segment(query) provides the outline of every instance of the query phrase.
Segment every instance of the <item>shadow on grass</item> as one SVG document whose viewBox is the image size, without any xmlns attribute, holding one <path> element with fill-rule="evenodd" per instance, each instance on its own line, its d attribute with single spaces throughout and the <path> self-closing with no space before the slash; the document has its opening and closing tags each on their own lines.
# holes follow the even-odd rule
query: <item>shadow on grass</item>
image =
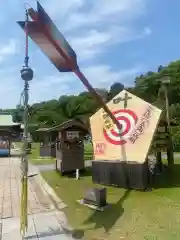
<svg viewBox="0 0 180 240">
<path fill-rule="evenodd" d="M 156 189 L 161 188 L 167 188 L 180 187 L 180 164 L 174 164 L 173 170 L 172 173 L 170 173 L 167 166 L 165 164 L 164 166 L 163 173 L 160 175 L 156 175 L 153 182 L 152 187 Z"/>
<path fill-rule="evenodd" d="M 89 224 L 94 223 L 95 225 L 93 229 L 93 230 L 101 228 L 105 228 L 104 229 L 107 234 L 115 224 L 118 219 L 123 215 L 124 211 L 123 204 L 129 195 L 131 191 L 130 189 L 129 189 L 125 191 L 124 195 L 120 198 L 118 202 L 114 204 L 112 204 L 102 212 L 96 211 L 94 211 L 92 215 L 83 223 L 85 224 Z"/>
<path fill-rule="evenodd" d="M 118 219 L 123 215 L 124 211 L 124 209 L 122 205 L 129 195 L 131 191 L 132 190 L 126 190 L 124 194 L 119 200 L 118 202 L 114 204 L 110 204 L 110 206 L 106 208 L 103 212 L 101 212 L 94 210 L 92 214 L 88 219 L 84 221 L 83 225 L 90 224 L 94 223 L 96 225 L 91 229 L 89 229 L 85 227 L 85 230 L 79 229 L 71 230 L 65 229 L 63 228 L 64 232 L 65 230 L 67 234 L 71 234 L 72 235 L 74 239 L 82 239 L 84 236 L 84 232 L 87 230 L 94 230 L 102 228 L 105 230 L 106 234 L 110 233 L 109 232 L 115 224 Z"/>
<path fill-rule="evenodd" d="M 66 234 L 71 236 L 75 239 L 82 239 L 84 236 L 84 231 L 82 230 L 72 230 L 74 231 L 64 228 L 62 225 L 63 230 Z"/>
</svg>

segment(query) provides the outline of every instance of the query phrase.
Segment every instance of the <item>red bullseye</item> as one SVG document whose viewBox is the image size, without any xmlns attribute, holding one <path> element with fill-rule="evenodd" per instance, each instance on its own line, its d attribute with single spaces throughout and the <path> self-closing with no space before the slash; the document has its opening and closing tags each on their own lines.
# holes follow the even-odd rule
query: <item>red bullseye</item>
<svg viewBox="0 0 180 240">
<path fill-rule="evenodd" d="M 123 121 L 127 122 L 126 123 L 126 127 L 124 131 L 122 133 L 121 131 L 121 136 L 123 136 L 127 134 L 129 131 L 131 122 L 130 124 L 130 122 L 127 118 L 122 116 L 122 117 L 115 118 L 121 123 Z M 111 131 L 112 134 L 118 137 L 119 135 L 119 133 L 113 129 Z"/>
<path fill-rule="evenodd" d="M 123 109 L 115 111 L 114 110 L 113 114 L 121 125 L 123 127 L 119 130 L 116 126 L 112 129 L 110 130 L 103 129 L 104 136 L 106 140 L 112 144 L 117 145 L 122 145 L 126 143 L 128 138 L 128 134 L 129 134 L 132 129 L 133 131 L 133 129 L 136 124 L 138 120 L 138 118 L 137 116 L 132 110 L 128 109 Z"/>
</svg>

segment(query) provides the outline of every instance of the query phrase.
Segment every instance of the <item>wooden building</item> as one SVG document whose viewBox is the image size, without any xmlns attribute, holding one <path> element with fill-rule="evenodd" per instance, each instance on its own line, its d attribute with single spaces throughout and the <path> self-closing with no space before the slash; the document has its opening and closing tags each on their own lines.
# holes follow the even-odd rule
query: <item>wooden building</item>
<svg viewBox="0 0 180 240">
<path fill-rule="evenodd" d="M 40 145 L 40 156 L 43 157 L 56 157 L 56 142 L 58 135 L 58 133 L 56 129 L 53 130 L 52 128 L 40 128 L 35 131 L 39 133 Z"/>
<path fill-rule="evenodd" d="M 173 149 L 170 149 L 169 146 L 169 134 L 172 134 L 168 132 L 168 126 L 167 121 L 162 118 L 159 123 L 153 138 L 151 149 L 151 152 L 155 153 L 157 159 L 158 171 L 162 172 L 162 165 L 163 167 L 162 158 L 162 152 L 166 153 L 167 155 L 168 166 L 171 167 L 171 156 L 170 151 L 174 152 L 173 151 Z M 172 128 L 178 125 L 178 124 L 172 121 L 170 123 L 171 128 Z"/>
<path fill-rule="evenodd" d="M 76 171 L 74 170 L 78 169 L 80 170 L 85 168 L 84 159 L 84 137 L 89 131 L 87 127 L 81 122 L 77 120 L 71 120 L 63 123 L 48 130 L 50 132 L 54 132 L 58 133 L 56 141 L 56 170 L 62 174 L 69 172 Z"/>
<path fill-rule="evenodd" d="M 19 123 L 14 123 L 12 117 L 13 116 L 8 113 L 0 113 L 0 157 L 3 156 L 9 156 L 10 154 L 11 142 L 16 139 L 19 138 L 22 130 L 21 129 L 21 124 Z"/>
</svg>

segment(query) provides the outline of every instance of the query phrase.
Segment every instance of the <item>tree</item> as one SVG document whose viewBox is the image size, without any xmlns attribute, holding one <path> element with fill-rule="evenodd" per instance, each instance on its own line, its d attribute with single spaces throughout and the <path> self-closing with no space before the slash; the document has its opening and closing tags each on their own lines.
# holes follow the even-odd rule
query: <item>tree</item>
<svg viewBox="0 0 180 240">
<path fill-rule="evenodd" d="M 108 100 L 108 91 L 105 89 L 101 88 L 97 88 L 95 89 L 98 94 L 100 95 L 104 102 L 107 102 Z"/>
<path fill-rule="evenodd" d="M 116 82 L 112 84 L 110 88 L 108 99 L 111 100 L 113 98 L 118 94 L 124 89 L 124 85 L 118 82 Z"/>
<path fill-rule="evenodd" d="M 157 72 L 148 71 L 148 72 L 140 75 L 135 78 L 134 86 L 130 88 L 126 88 L 126 90 L 134 94 L 148 102 L 154 104 L 160 108 L 164 110 L 164 93 L 162 90 L 162 85 L 158 79 L 163 77 L 165 73 L 171 75 L 171 82 L 168 88 L 168 93 L 172 120 L 177 122 L 178 126 L 173 131 L 175 146 L 180 149 L 180 60 L 172 62 L 167 66 L 161 66 L 161 65 L 157 68 Z M 31 124 L 37 124 L 40 126 L 51 126 L 60 124 L 63 122 L 73 118 L 78 119 L 84 123 L 88 124 L 88 120 L 91 115 L 95 113 L 100 106 L 99 105 L 89 92 L 85 91 L 76 96 L 72 95 L 68 96 L 66 95 L 60 96 L 58 100 L 54 99 L 34 104 L 28 107 L 29 109 L 29 120 Z M 111 85 L 109 92 L 103 88 L 94 89 L 105 99 L 110 100 L 125 88 L 122 83 L 116 82 Z M 0 112 L 7 111 L 5 112 L 13 113 L 14 121 L 18 122 L 22 122 L 22 118 L 23 110 L 22 106 L 17 106 L 16 109 L 5 109 L 7 110 L 0 109 Z"/>
</svg>

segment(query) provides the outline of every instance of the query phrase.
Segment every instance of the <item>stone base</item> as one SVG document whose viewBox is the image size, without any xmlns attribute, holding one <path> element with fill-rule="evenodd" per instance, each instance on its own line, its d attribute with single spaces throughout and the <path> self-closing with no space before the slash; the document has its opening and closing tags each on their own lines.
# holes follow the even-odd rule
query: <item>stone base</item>
<svg viewBox="0 0 180 240">
<path fill-rule="evenodd" d="M 108 204 L 102 207 L 99 207 L 95 205 L 91 204 L 89 204 L 85 203 L 83 199 L 79 200 L 77 200 L 77 204 L 78 203 L 82 205 L 86 206 L 94 210 L 102 212 L 107 208 L 111 206 L 109 205 Z"/>
<path fill-rule="evenodd" d="M 106 204 L 107 193 L 106 188 L 102 187 L 104 188 L 94 187 L 96 188 L 89 189 L 86 193 L 84 197 L 84 203 L 94 205 L 100 207 L 104 207 L 107 203 Z"/>
</svg>

